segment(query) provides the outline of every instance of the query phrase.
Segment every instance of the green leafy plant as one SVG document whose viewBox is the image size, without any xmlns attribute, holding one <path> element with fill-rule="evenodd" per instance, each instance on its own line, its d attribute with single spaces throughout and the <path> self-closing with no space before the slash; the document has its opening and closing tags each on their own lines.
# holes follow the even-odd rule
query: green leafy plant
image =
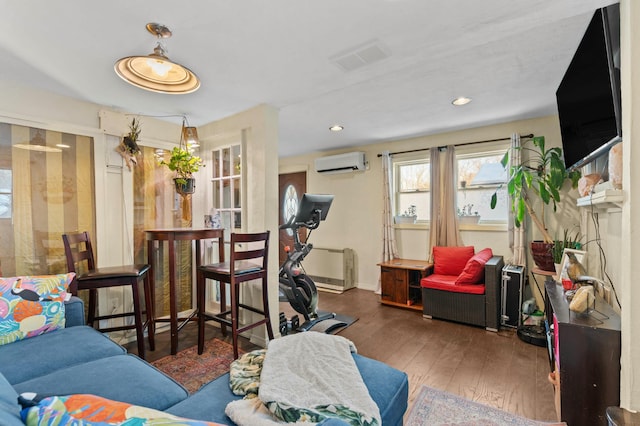
<svg viewBox="0 0 640 426">
<path fill-rule="evenodd" d="M 141 128 L 140 121 L 134 117 L 133 117 L 130 124 L 129 125 L 129 132 L 127 135 L 132 141 L 137 143 L 138 140 L 141 132 Z"/>
<path fill-rule="evenodd" d="M 563 233 L 563 238 L 561 239 L 556 238 L 553 242 L 554 243 L 552 251 L 554 262 L 557 264 L 561 263 L 564 251 L 565 248 L 574 249 L 580 249 L 582 245 L 581 240 L 581 235 L 578 229 L 574 235 L 570 234 L 572 233 L 566 228 Z"/>
<path fill-rule="evenodd" d="M 459 217 L 466 216 L 479 216 L 479 215 L 478 211 L 474 211 L 473 208 L 474 204 L 467 204 L 462 207 L 457 208 L 457 214 Z"/>
<path fill-rule="evenodd" d="M 200 157 L 194 155 L 188 150 L 181 146 L 173 148 L 168 162 L 162 160 L 159 164 L 165 165 L 172 171 L 176 172 L 176 182 L 180 184 L 186 184 L 186 180 L 192 177 L 193 173 L 197 172 L 200 168 L 206 166 Z"/>
<path fill-rule="evenodd" d="M 402 216 L 411 217 L 416 216 L 416 206 L 414 205 L 410 205 L 404 212 L 402 215 Z"/>
<path fill-rule="evenodd" d="M 520 149 L 529 153 L 529 159 L 521 164 L 509 168 L 509 161 L 511 150 L 507 151 L 501 161 L 502 166 L 508 170 L 507 192 L 511 199 L 511 208 L 515 215 L 515 225 L 519 227 L 523 221 L 527 212 L 535 225 L 541 233 L 545 242 L 550 243 L 554 241 L 547 231 L 545 221 L 545 207 L 552 203 L 554 211 L 561 200 L 560 192 L 566 180 L 570 180 L 572 187 L 576 189 L 580 175 L 579 171 L 567 172 L 562 157 L 562 150 L 558 147 L 546 149 L 544 136 L 539 136 L 525 142 Z M 532 195 L 539 197 L 542 202 L 540 217 L 532 206 Z M 491 197 L 491 208 L 494 209 L 497 203 L 497 190 Z M 525 146 L 529 142 L 533 143 L 533 147 Z"/>
</svg>

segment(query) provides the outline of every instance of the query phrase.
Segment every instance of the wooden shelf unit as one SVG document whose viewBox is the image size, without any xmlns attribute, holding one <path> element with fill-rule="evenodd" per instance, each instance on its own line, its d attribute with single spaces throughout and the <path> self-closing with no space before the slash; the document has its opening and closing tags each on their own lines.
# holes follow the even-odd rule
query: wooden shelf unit
<svg viewBox="0 0 640 426">
<path fill-rule="evenodd" d="M 404 259 L 395 259 L 377 264 L 381 269 L 381 302 L 382 304 L 422 311 L 422 301 L 420 281 L 422 278 L 427 276 L 432 272 L 433 264 L 427 261 Z"/>
<path fill-rule="evenodd" d="M 587 314 L 578 314 L 569 310 L 569 304 L 564 293 L 563 287 L 552 280 L 546 280 L 545 285 L 545 304 L 547 335 L 551 365 L 559 372 L 560 411 L 562 420 L 569 425 L 607 425 L 606 408 L 610 406 L 619 406 L 620 380 L 620 361 L 621 347 L 620 318 L 613 308 L 600 297 L 596 296 L 595 309 Z"/>
</svg>

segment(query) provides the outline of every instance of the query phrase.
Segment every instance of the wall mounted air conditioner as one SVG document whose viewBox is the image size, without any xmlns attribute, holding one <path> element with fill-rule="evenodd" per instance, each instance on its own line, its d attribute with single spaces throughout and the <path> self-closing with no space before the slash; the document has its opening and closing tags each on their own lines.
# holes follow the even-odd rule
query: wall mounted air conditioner
<svg viewBox="0 0 640 426">
<path fill-rule="evenodd" d="M 315 168 L 318 173 L 328 174 L 335 173 L 343 173 L 357 171 L 364 171 L 366 165 L 364 152 L 352 152 L 348 153 L 340 154 L 315 159 Z"/>
</svg>

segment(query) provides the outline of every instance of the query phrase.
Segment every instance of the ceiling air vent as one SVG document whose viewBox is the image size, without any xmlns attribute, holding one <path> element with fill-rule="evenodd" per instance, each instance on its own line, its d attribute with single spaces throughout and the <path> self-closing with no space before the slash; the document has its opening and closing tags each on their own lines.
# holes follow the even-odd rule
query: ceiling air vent
<svg viewBox="0 0 640 426">
<path fill-rule="evenodd" d="M 341 53 L 330 58 L 341 70 L 348 72 L 385 59 L 390 56 L 388 49 L 381 44 L 378 40 L 373 40 Z"/>
</svg>

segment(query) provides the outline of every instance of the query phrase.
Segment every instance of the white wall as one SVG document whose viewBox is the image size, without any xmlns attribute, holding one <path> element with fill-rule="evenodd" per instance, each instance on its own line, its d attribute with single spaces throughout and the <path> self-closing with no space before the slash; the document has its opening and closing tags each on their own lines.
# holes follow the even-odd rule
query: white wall
<svg viewBox="0 0 640 426">
<path fill-rule="evenodd" d="M 243 209 L 242 232 L 262 232 L 270 229 L 269 272 L 269 283 L 278 283 L 278 188 L 278 111 L 274 108 L 266 105 L 262 105 L 218 121 L 202 126 L 198 129 L 203 151 L 210 150 L 214 147 L 227 144 L 231 135 L 237 135 L 242 139 L 243 151 Z M 202 197 L 194 207 L 194 225 L 213 206 L 210 192 Z M 256 306 L 261 306 L 261 294 L 260 287 L 255 285 L 250 294 L 244 293 L 243 302 Z M 265 345 L 265 334 L 264 327 L 251 329 L 251 339 L 254 343 Z M 278 307 L 278 285 L 269 285 L 269 306 Z M 278 333 L 278 309 L 273 307 L 270 316 L 274 332 Z"/>
<path fill-rule="evenodd" d="M 347 150 L 327 152 L 280 159 L 280 173 L 308 170 L 307 192 L 335 194 L 335 198 L 327 219 L 312 235 L 311 241 L 319 246 L 337 248 L 354 248 L 357 260 L 356 282 L 359 288 L 375 290 L 378 284 L 379 269 L 376 265 L 381 259 L 382 223 L 381 219 L 382 197 L 382 179 L 381 162 L 377 155 L 384 150 L 397 151 L 426 148 L 437 146 L 508 137 L 513 133 L 543 135 L 548 146 L 561 146 L 557 116 L 546 117 L 410 139 L 360 146 Z M 322 175 L 314 172 L 313 161 L 316 157 L 356 150 L 364 151 L 369 165 L 367 171 L 346 174 Z M 412 225 L 395 230 L 400 257 L 419 259 L 427 259 L 429 232 L 426 226 Z M 461 231 L 464 244 L 473 245 L 478 249 L 490 246 L 495 253 L 509 259 L 511 255 L 505 227 L 500 230 L 483 231 L 475 230 Z M 550 208 L 547 215 L 548 227 L 552 236 L 562 228 L 579 224 L 579 212 L 575 206 L 576 190 L 567 191 L 566 199 L 555 213 Z M 537 231 L 529 229 L 529 238 L 541 239 Z"/>
<path fill-rule="evenodd" d="M 637 283 L 640 270 L 640 253 L 636 247 L 640 230 L 640 217 L 637 213 L 640 208 L 640 170 L 637 166 L 640 162 L 640 152 L 637 147 L 640 142 L 640 122 L 637 118 L 640 110 L 640 48 L 640 29 L 637 24 L 640 20 L 640 4 L 634 0 L 621 0 L 621 51 L 622 67 L 621 72 L 622 94 L 623 156 L 623 190 L 625 190 L 626 199 L 621 211 L 620 245 L 612 248 L 611 255 L 620 258 L 621 272 L 619 284 L 621 291 L 622 348 L 621 365 L 621 406 L 635 410 L 640 410 L 640 369 L 634 369 L 634 365 L 640 365 L 640 313 L 635 307 L 640 305 L 640 288 Z"/>
</svg>

